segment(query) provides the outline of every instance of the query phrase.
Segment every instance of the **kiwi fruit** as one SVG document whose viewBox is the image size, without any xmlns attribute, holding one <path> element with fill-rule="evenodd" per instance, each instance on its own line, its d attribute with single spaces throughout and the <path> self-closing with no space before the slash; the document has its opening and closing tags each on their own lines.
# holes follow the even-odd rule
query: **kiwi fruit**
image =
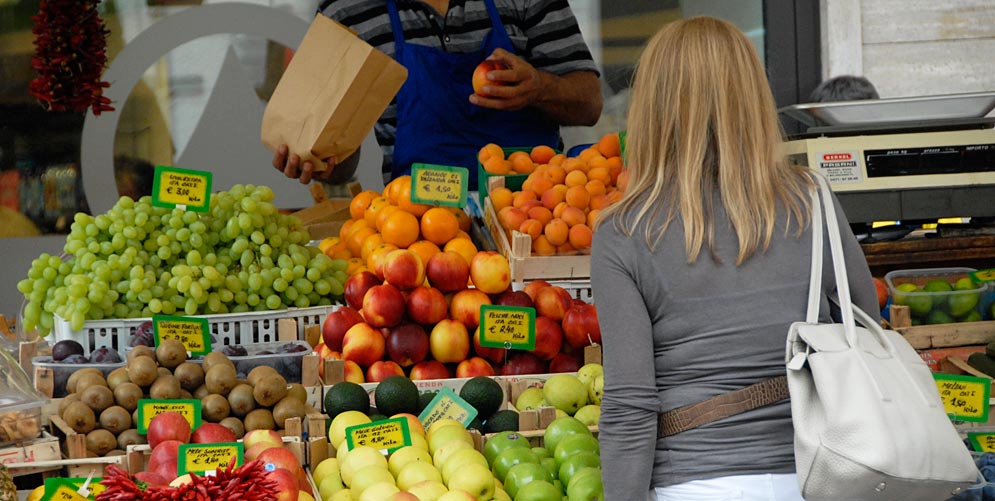
<svg viewBox="0 0 995 501">
<path fill-rule="evenodd" d="M 140 435 L 136 428 L 130 428 L 120 433 L 117 438 L 118 448 L 126 450 L 129 445 L 147 444 L 147 441 L 145 435 Z"/>
<path fill-rule="evenodd" d="M 258 429 L 273 430 L 277 429 L 272 413 L 269 409 L 259 408 L 251 411 L 244 417 L 244 427 L 246 432 Z"/>
<path fill-rule="evenodd" d="M 179 394 L 179 398 L 188 400 L 193 398 L 192 394 L 188 391 L 184 389 L 181 388 Z"/>
<path fill-rule="evenodd" d="M 107 375 L 106 381 L 110 389 L 113 390 L 120 384 L 128 382 L 131 382 L 127 374 L 127 367 L 120 367 L 115 369 Z"/>
<path fill-rule="evenodd" d="M 225 418 L 220 421 L 220 424 L 231 430 L 237 439 L 243 438 L 245 431 L 244 424 L 239 418 L 230 416 Z"/>
<path fill-rule="evenodd" d="M 160 375 L 153 383 L 149 390 L 150 399 L 160 399 L 168 400 L 180 398 L 180 382 L 175 376 L 171 375 Z"/>
<path fill-rule="evenodd" d="M 80 401 L 84 403 L 92 409 L 97 414 L 110 407 L 115 403 L 113 392 L 107 386 L 93 385 L 84 390 L 80 395 Z"/>
<path fill-rule="evenodd" d="M 234 370 L 235 369 L 234 365 L 227 356 L 220 352 L 209 352 L 204 358 L 202 365 L 205 374 L 212 368 L 217 365 L 228 365 Z"/>
<path fill-rule="evenodd" d="M 63 414 L 63 418 L 70 427 L 76 432 L 82 434 L 88 433 L 94 429 L 96 425 L 96 416 L 93 410 L 86 404 L 81 401 L 70 404 L 65 410 Z"/>
<path fill-rule="evenodd" d="M 173 374 L 171 370 L 167 368 L 163 367 L 158 367 L 157 370 L 157 377 L 159 377 Z"/>
<path fill-rule="evenodd" d="M 261 381 L 271 377 L 280 375 L 272 366 L 261 365 L 252 369 L 247 375 L 246 380 L 250 385 L 255 386 Z"/>
<path fill-rule="evenodd" d="M 217 423 L 229 416 L 231 409 L 228 401 L 224 396 L 217 394 L 210 394 L 201 399 L 202 407 L 202 416 L 205 420 L 213 423 Z"/>
<path fill-rule="evenodd" d="M 287 396 L 278 402 L 274 407 L 272 411 L 273 418 L 276 423 L 280 423 L 281 427 L 285 427 L 284 424 L 287 419 L 292 418 L 303 418 L 306 413 L 306 408 L 304 403 L 293 397 Z"/>
<path fill-rule="evenodd" d="M 244 417 L 257 406 L 253 394 L 253 387 L 245 383 L 235 386 L 228 395 L 228 401 L 232 414 L 238 417 Z"/>
<path fill-rule="evenodd" d="M 81 376 L 76 380 L 75 391 L 77 393 L 82 393 L 91 386 L 102 386 L 106 388 L 107 384 L 103 374 L 98 372 L 96 373 L 88 373 Z"/>
<path fill-rule="evenodd" d="M 253 395 L 257 403 L 262 406 L 271 407 L 284 398 L 288 392 L 288 386 L 286 381 L 282 375 L 274 374 L 259 380 L 253 387 Z"/>
<path fill-rule="evenodd" d="M 155 351 L 152 347 L 143 345 L 139 345 L 132 348 L 127 354 L 126 359 L 129 364 L 137 357 L 148 357 L 154 359 L 155 355 Z"/>
<path fill-rule="evenodd" d="M 187 352 L 186 348 L 181 341 L 174 339 L 166 339 L 161 341 L 155 350 L 155 356 L 161 366 L 171 369 L 176 367 L 187 360 Z"/>
<path fill-rule="evenodd" d="M 136 410 L 132 412 L 132 426 L 137 428 L 137 427 L 139 423 L 138 409 L 136 409 Z"/>
<path fill-rule="evenodd" d="M 90 367 L 91 368 L 84 368 L 76 371 L 71 374 L 66 381 L 66 389 L 68 393 L 75 393 L 77 390 L 77 381 L 83 376 L 89 374 L 94 374 L 102 377 L 103 373 L 98 369 Z"/>
<path fill-rule="evenodd" d="M 88 451 L 92 452 L 99 457 L 103 455 L 117 447 L 117 439 L 113 433 L 105 429 L 96 429 L 86 434 L 86 446 Z"/>
<path fill-rule="evenodd" d="M 192 396 L 196 399 L 201 400 L 210 393 L 205 385 L 202 385 L 192 392 Z"/>
<path fill-rule="evenodd" d="M 80 394 L 74 393 L 70 393 L 59 402 L 58 410 L 57 412 L 59 417 L 63 417 L 64 412 L 67 407 L 72 403 L 80 401 Z"/>
<path fill-rule="evenodd" d="M 119 385 L 113 392 L 115 401 L 118 405 L 130 412 L 135 411 L 137 408 L 138 400 L 144 396 L 143 390 L 138 385 L 129 382 Z"/>
<path fill-rule="evenodd" d="M 126 430 L 131 427 L 132 421 L 131 413 L 123 407 L 115 405 L 108 408 L 101 412 L 99 418 L 100 426 L 105 429 L 116 435 Z"/>
<path fill-rule="evenodd" d="M 291 383 L 288 389 L 287 396 L 292 397 L 298 400 L 304 404 L 308 403 L 307 402 L 307 393 L 305 388 L 302 384 L 298 383 Z"/>
<path fill-rule="evenodd" d="M 156 362 L 150 357 L 141 356 L 133 359 L 127 364 L 127 373 L 131 382 L 141 387 L 147 387 L 154 382 L 158 375 Z"/>
<path fill-rule="evenodd" d="M 233 365 L 217 364 L 206 371 L 205 376 L 205 385 L 209 393 L 227 396 L 230 391 L 236 384 L 236 373 Z"/>
<path fill-rule="evenodd" d="M 204 369 L 199 365 L 192 362 L 183 362 L 174 368 L 174 375 L 179 381 L 182 388 L 190 392 L 194 391 L 203 384 L 205 375 Z"/>
</svg>

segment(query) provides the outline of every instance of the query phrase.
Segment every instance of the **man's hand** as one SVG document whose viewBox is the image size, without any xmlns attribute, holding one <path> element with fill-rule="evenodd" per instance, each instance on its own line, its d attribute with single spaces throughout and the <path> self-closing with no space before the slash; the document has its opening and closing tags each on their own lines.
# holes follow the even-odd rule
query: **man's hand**
<svg viewBox="0 0 995 501">
<path fill-rule="evenodd" d="M 277 150 L 272 161 L 272 165 L 278 170 L 282 172 L 289 178 L 296 178 L 303 184 L 308 184 L 313 180 L 324 181 L 330 178 L 336 164 L 336 160 L 333 156 L 325 160 L 327 167 L 324 171 L 315 172 L 313 162 L 307 161 L 301 164 L 300 157 L 296 154 L 288 154 L 288 147 L 282 144 Z"/>
<path fill-rule="evenodd" d="M 533 104 L 541 94 L 544 83 L 541 72 L 523 59 L 503 49 L 498 48 L 486 59 L 500 63 L 506 68 L 488 72 L 487 79 L 496 82 L 503 82 L 505 85 L 485 85 L 483 91 L 490 97 L 485 97 L 475 94 L 470 96 L 470 102 L 478 106 L 502 110 L 518 110 Z"/>
</svg>

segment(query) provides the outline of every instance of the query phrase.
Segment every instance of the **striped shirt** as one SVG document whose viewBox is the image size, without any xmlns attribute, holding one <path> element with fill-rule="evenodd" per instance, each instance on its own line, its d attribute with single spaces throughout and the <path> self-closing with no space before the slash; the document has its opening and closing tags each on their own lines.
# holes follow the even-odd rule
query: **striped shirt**
<svg viewBox="0 0 995 501">
<path fill-rule="evenodd" d="M 576 71 L 598 71 L 572 12 L 567 0 L 493 0 L 518 55 L 536 68 L 558 75 Z M 453 53 L 465 53 L 478 50 L 485 36 L 492 27 L 485 2 L 481 0 L 450 0 L 449 9 L 443 19 L 430 5 L 414 0 L 397 0 L 398 12 L 408 43 L 435 47 Z M 394 57 L 394 38 L 385 0 L 325 0 L 321 6 L 321 12 L 356 31 L 359 37 L 382 52 Z M 384 175 L 389 178 L 397 120 L 396 101 L 392 101 L 375 126 L 375 133 L 384 155 Z"/>
</svg>

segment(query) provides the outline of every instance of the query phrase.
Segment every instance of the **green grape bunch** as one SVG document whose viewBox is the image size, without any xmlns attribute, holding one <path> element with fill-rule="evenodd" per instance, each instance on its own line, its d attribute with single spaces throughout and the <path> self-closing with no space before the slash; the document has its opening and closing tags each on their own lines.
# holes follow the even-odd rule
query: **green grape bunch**
<svg viewBox="0 0 995 501">
<path fill-rule="evenodd" d="M 196 315 L 265 311 L 332 304 L 341 298 L 346 277 L 346 260 L 334 260 L 308 244 L 310 236 L 295 217 L 281 214 L 272 203 L 274 195 L 269 187 L 247 184 L 213 194 L 207 213 L 154 207 L 148 195 L 136 201 L 124 196 L 107 213 L 95 216 L 77 212 L 61 256 L 43 254 L 34 260 L 25 278 L 16 285 L 27 301 L 23 313 L 23 327 L 47 335 L 55 325 L 55 316 L 67 320 L 74 331 L 81 330 L 87 320 L 141 318 L 159 314 Z"/>
</svg>

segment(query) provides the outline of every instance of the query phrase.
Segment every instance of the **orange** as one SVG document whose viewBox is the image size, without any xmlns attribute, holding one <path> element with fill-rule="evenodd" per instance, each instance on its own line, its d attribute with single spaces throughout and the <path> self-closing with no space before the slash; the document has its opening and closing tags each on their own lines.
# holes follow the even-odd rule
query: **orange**
<svg viewBox="0 0 995 501">
<path fill-rule="evenodd" d="M 545 256 L 556 254 L 556 248 L 550 243 L 545 235 L 541 235 L 532 241 L 532 250 L 534 254 Z"/>
<path fill-rule="evenodd" d="M 567 187 L 581 186 L 587 183 L 587 177 L 584 171 L 579 170 L 575 170 L 567 173 L 565 179 L 565 183 Z"/>
<path fill-rule="evenodd" d="M 555 155 L 548 161 L 548 165 L 553 166 L 557 166 L 562 164 L 567 158 L 564 154 L 560 153 Z"/>
<path fill-rule="evenodd" d="M 568 241 L 569 226 L 561 219 L 557 218 L 550 221 L 545 227 L 543 232 L 549 243 L 556 247 Z"/>
<path fill-rule="evenodd" d="M 585 186 L 574 186 L 569 188 L 566 194 L 565 199 L 568 205 L 582 209 L 586 209 L 588 207 L 590 200 L 590 195 Z"/>
<path fill-rule="evenodd" d="M 439 245 L 443 245 L 450 240 L 455 237 L 460 230 L 459 221 L 455 214 L 445 207 L 434 207 L 429 209 L 422 215 L 420 223 L 421 233 L 424 239 Z"/>
<path fill-rule="evenodd" d="M 408 250 L 409 250 L 417 254 L 423 263 L 427 263 L 430 258 L 442 250 L 433 242 L 426 240 L 419 240 L 408 246 Z"/>
<path fill-rule="evenodd" d="M 524 220 L 528 218 L 527 214 L 519 208 L 513 207 L 507 207 L 498 212 L 498 220 L 504 228 L 509 230 L 518 228 Z"/>
<path fill-rule="evenodd" d="M 579 250 L 583 250 L 589 248 L 591 245 L 593 235 L 591 229 L 585 224 L 581 223 L 573 226 L 569 229 L 568 238 L 569 244 Z"/>
<path fill-rule="evenodd" d="M 376 227 L 376 217 L 380 210 L 392 203 L 385 197 L 377 197 L 372 200 L 364 213 L 364 219 L 369 227 L 374 228 Z"/>
<path fill-rule="evenodd" d="M 491 201 L 495 211 L 499 211 L 505 207 L 511 206 L 514 195 L 512 191 L 505 187 L 500 187 L 490 191 L 488 195 Z"/>
<path fill-rule="evenodd" d="M 533 200 L 537 200 L 537 196 L 535 192 L 526 190 L 515 192 L 512 205 L 515 207 L 521 207 L 526 201 Z"/>
<path fill-rule="evenodd" d="M 410 182 L 410 176 L 400 176 L 393 179 L 384 187 L 383 196 L 389 200 L 391 204 L 397 205 L 397 192 L 399 187 L 406 182 Z"/>
<path fill-rule="evenodd" d="M 346 246 L 345 242 L 339 242 L 339 243 L 329 248 L 325 253 L 328 256 L 333 259 L 348 259 L 353 257 Z"/>
<path fill-rule="evenodd" d="M 582 224 L 586 222 L 586 215 L 583 210 L 573 206 L 569 206 L 564 209 L 559 217 L 570 227 L 572 227 L 578 224 Z"/>
<path fill-rule="evenodd" d="M 346 246 L 352 256 L 362 256 L 362 245 L 365 239 L 371 235 L 375 234 L 377 232 L 373 228 L 365 227 L 361 227 L 353 230 L 346 239 Z"/>
<path fill-rule="evenodd" d="M 550 160 L 556 153 L 554 149 L 545 145 L 537 145 L 531 151 L 530 156 L 533 161 L 538 164 L 547 164 Z"/>
<path fill-rule="evenodd" d="M 537 206 L 529 209 L 526 213 L 530 219 L 534 219 L 540 221 L 544 226 L 553 219 L 552 211 L 543 206 Z"/>
<path fill-rule="evenodd" d="M 586 188 L 590 195 L 602 195 L 606 194 L 607 190 L 605 185 L 602 181 L 598 180 L 590 180 L 585 184 L 585 188 Z"/>
<path fill-rule="evenodd" d="M 358 219 L 362 218 L 367 208 L 372 200 L 381 196 L 378 192 L 371 190 L 366 190 L 354 196 L 350 202 L 349 208 L 352 219 Z"/>
<path fill-rule="evenodd" d="M 373 233 L 365 238 L 361 244 L 360 249 L 360 256 L 364 259 L 366 259 L 372 250 L 383 243 L 384 243 L 383 236 L 379 233 Z"/>
<path fill-rule="evenodd" d="M 418 218 L 432 206 L 415 203 L 411 201 L 411 185 L 410 176 L 404 176 L 408 179 L 398 187 L 396 204 L 399 208 L 412 214 Z"/>
<path fill-rule="evenodd" d="M 398 210 L 390 214 L 384 223 L 382 231 L 384 242 L 397 246 L 399 248 L 406 248 L 419 239 L 419 221 L 414 215 L 404 210 Z"/>
<path fill-rule="evenodd" d="M 484 170 L 489 173 L 499 175 L 504 175 L 509 174 L 512 170 L 512 163 L 502 158 L 492 157 L 482 163 Z"/>
<path fill-rule="evenodd" d="M 510 154 L 507 159 L 511 165 L 511 170 L 517 173 L 525 173 L 525 174 L 533 172 L 535 168 L 535 163 L 527 152 L 523 151 L 517 151 Z"/>
<path fill-rule="evenodd" d="M 518 229 L 521 232 L 527 234 L 534 240 L 539 237 L 542 233 L 543 229 L 543 223 L 535 219 L 528 219 L 522 223 Z"/>
<path fill-rule="evenodd" d="M 383 225 L 389 215 L 396 211 L 400 210 L 397 206 L 393 205 L 387 205 L 380 209 L 377 214 L 375 218 L 375 225 L 378 231 L 382 231 Z"/>
<path fill-rule="evenodd" d="M 318 247 L 321 252 L 326 254 L 326 250 L 334 246 L 339 243 L 340 239 L 339 237 L 329 237 L 322 239 L 319 243 Z"/>
<path fill-rule="evenodd" d="M 454 207 L 447 207 L 447 209 L 455 215 L 458 221 L 460 230 L 467 232 L 470 230 L 472 223 L 469 214 L 464 210 L 460 208 Z"/>
<path fill-rule="evenodd" d="M 605 157 L 619 157 L 621 154 L 620 140 L 617 132 L 604 135 L 597 144 L 598 151 Z"/>
<path fill-rule="evenodd" d="M 561 202 L 563 202 L 565 198 L 565 192 L 562 192 L 554 188 L 550 188 L 542 193 L 541 198 L 542 205 L 548 209 L 552 210 Z"/>
<path fill-rule="evenodd" d="M 350 231 L 352 226 L 356 220 L 349 220 L 344 222 L 339 231 L 339 235 L 340 241 L 345 239 Z"/>
<path fill-rule="evenodd" d="M 556 184 L 561 184 L 564 182 L 566 175 L 566 171 L 562 166 L 556 165 L 551 165 L 546 172 L 547 176 L 551 180 Z"/>
<path fill-rule="evenodd" d="M 490 143 L 480 149 L 478 153 L 478 161 L 483 165 L 489 158 L 499 158 L 503 160 L 505 158 L 503 149 L 498 144 Z"/>
<path fill-rule="evenodd" d="M 461 255 L 467 262 L 469 264 L 478 251 L 476 247 L 470 239 L 460 238 L 452 239 L 443 247 L 443 251 L 452 251 Z"/>
<path fill-rule="evenodd" d="M 453 238 L 457 239 L 461 238 L 465 239 L 472 240 L 471 236 L 466 232 L 462 230 L 460 230 L 459 232 L 458 230 L 456 237 Z"/>
</svg>

